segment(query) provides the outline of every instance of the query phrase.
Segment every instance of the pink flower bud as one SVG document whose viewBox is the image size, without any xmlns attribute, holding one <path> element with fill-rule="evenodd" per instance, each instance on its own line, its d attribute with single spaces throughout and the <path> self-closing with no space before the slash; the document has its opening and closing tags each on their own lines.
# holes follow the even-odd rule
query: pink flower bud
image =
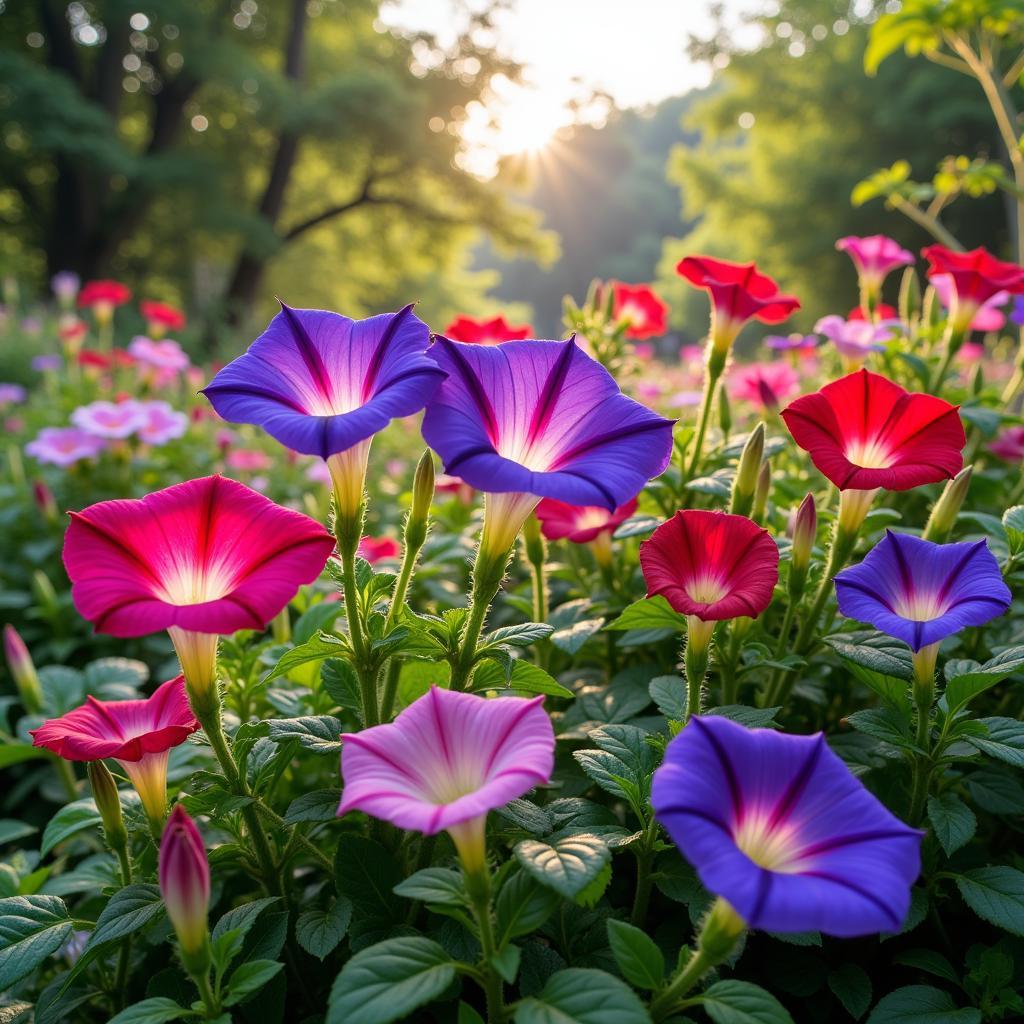
<svg viewBox="0 0 1024 1024">
<path fill-rule="evenodd" d="M 14 627 L 9 624 L 4 626 L 3 635 L 4 653 L 9 669 L 17 687 L 25 710 L 31 713 L 37 713 L 41 710 L 43 702 L 40 684 L 33 661 L 24 642 Z"/>
<path fill-rule="evenodd" d="M 175 805 L 167 821 L 161 841 L 159 855 L 159 884 L 167 912 L 178 938 L 186 967 L 191 970 L 207 948 L 208 938 L 207 916 L 210 893 L 210 872 L 203 840 L 193 820 L 180 803 Z"/>
<path fill-rule="evenodd" d="M 793 530 L 792 549 L 792 560 L 794 567 L 806 572 L 816 538 L 817 526 L 817 519 L 816 508 L 813 495 L 808 494 L 801 503 L 797 512 Z"/>
</svg>

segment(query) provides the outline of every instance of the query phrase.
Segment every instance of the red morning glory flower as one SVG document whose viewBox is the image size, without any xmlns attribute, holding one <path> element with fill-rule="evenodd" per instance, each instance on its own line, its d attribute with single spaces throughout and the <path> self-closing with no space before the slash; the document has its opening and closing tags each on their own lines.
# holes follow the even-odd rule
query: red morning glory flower
<svg viewBox="0 0 1024 1024">
<path fill-rule="evenodd" d="M 163 683 L 149 698 L 105 702 L 88 695 L 85 704 L 56 719 L 49 720 L 31 732 L 34 746 L 44 748 L 69 761 L 116 760 L 131 780 L 151 821 L 161 824 L 165 815 L 167 763 L 170 749 L 182 743 L 200 727 L 189 705 L 183 675 Z"/>
<path fill-rule="evenodd" d="M 722 352 L 727 350 L 745 323 L 751 319 L 770 324 L 779 323 L 787 319 L 801 304 L 795 297 L 780 294 L 776 283 L 771 277 L 759 272 L 755 263 L 742 264 L 701 256 L 685 257 L 677 266 L 677 272 L 694 286 L 710 292 L 712 306 L 711 340 L 715 348 Z"/>
<path fill-rule="evenodd" d="M 567 539 L 576 544 L 590 543 L 601 533 L 612 533 L 635 512 L 638 501 L 634 498 L 612 511 L 596 506 L 578 506 L 551 499 L 544 499 L 536 508 L 536 516 L 541 523 L 543 535 L 550 540 Z"/>
<path fill-rule="evenodd" d="M 631 285 L 619 282 L 613 282 L 613 316 L 616 321 L 627 323 L 626 336 L 638 340 L 664 335 L 667 329 L 667 319 L 668 307 L 650 286 L 646 284 Z"/>
<path fill-rule="evenodd" d="M 952 282 L 953 300 L 950 305 L 951 321 L 958 332 L 968 330 L 978 310 L 998 293 L 1024 294 L 1024 266 L 998 260 L 985 249 L 980 247 L 965 253 L 955 252 L 940 245 L 932 245 L 921 251 L 930 264 L 927 276 L 948 275 Z"/>
<path fill-rule="evenodd" d="M 458 316 L 446 328 L 444 335 L 452 340 L 470 344 L 495 345 L 506 341 L 528 339 L 534 331 L 531 325 L 512 326 L 500 315 L 490 319 L 476 319 L 466 316 Z"/>
<path fill-rule="evenodd" d="M 105 279 L 90 281 L 84 284 L 78 294 L 78 305 L 82 308 L 91 308 L 98 312 L 111 313 L 115 307 L 122 305 L 130 300 L 132 293 L 127 286 L 115 280 Z"/>
<path fill-rule="evenodd" d="M 139 305 L 140 310 L 147 323 L 147 327 L 152 337 L 158 337 L 166 331 L 175 331 L 184 328 L 186 321 L 185 314 L 179 309 L 169 304 L 152 300 L 142 300 Z"/>
<path fill-rule="evenodd" d="M 841 490 L 904 490 L 954 477 L 964 465 L 961 452 L 967 441 L 957 407 L 929 394 L 910 393 L 886 378 L 863 369 L 824 386 L 819 392 L 798 398 L 780 413 L 797 444 L 809 453 L 815 466 Z"/>
<path fill-rule="evenodd" d="M 662 595 L 677 612 L 707 622 L 760 615 L 767 607 L 778 579 L 779 551 L 770 535 L 747 517 L 715 511 L 680 510 L 640 545 L 640 561 L 649 596 Z"/>
</svg>

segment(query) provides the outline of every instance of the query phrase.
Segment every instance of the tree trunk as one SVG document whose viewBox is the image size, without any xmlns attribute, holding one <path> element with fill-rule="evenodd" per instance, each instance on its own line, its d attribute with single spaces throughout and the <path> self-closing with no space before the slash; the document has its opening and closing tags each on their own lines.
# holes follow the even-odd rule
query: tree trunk
<svg viewBox="0 0 1024 1024">
<path fill-rule="evenodd" d="M 277 140 L 265 187 L 257 207 L 260 216 L 275 230 L 285 203 L 287 188 L 297 159 L 300 137 L 283 128 Z M 257 252 L 243 248 L 237 260 L 224 295 L 223 302 L 228 323 L 236 327 L 243 319 L 255 299 L 264 275 L 269 253 Z M 307 18 L 306 0 L 292 0 L 289 28 L 285 46 L 284 77 L 295 83 L 301 82 L 304 73 Z"/>
</svg>

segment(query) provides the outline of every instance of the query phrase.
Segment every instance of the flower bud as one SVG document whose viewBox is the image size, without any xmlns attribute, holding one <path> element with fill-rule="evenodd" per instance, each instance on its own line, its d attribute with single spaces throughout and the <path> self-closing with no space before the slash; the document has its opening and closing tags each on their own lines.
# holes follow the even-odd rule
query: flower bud
<svg viewBox="0 0 1024 1024">
<path fill-rule="evenodd" d="M 765 459 L 761 465 L 755 490 L 751 517 L 754 522 L 762 524 L 765 516 L 767 501 L 770 493 L 772 480 L 771 468 L 769 460 Z"/>
<path fill-rule="evenodd" d="M 731 408 L 726 389 L 722 388 L 719 392 L 718 397 L 718 405 L 719 423 L 722 434 L 724 438 L 728 438 L 732 427 L 732 423 Z"/>
<path fill-rule="evenodd" d="M 945 310 L 934 287 L 930 286 L 926 289 L 922 305 L 922 320 L 932 328 L 939 326 L 946 318 Z"/>
<path fill-rule="evenodd" d="M 739 460 L 733 486 L 730 507 L 731 513 L 745 516 L 749 514 L 752 506 L 760 472 L 763 455 L 765 434 L 763 423 L 759 423 L 747 439 Z"/>
<path fill-rule="evenodd" d="M 37 570 L 33 573 L 32 582 L 35 593 L 45 617 L 49 619 L 55 619 L 60 613 L 60 609 L 58 597 L 52 583 L 46 573 L 41 570 Z"/>
<path fill-rule="evenodd" d="M 791 551 L 790 590 L 791 594 L 796 595 L 802 593 L 817 532 L 817 518 L 815 502 L 812 494 L 808 493 L 798 508 L 794 524 Z"/>
<path fill-rule="evenodd" d="M 426 539 L 430 508 L 433 500 L 435 487 L 435 469 L 432 454 L 429 449 L 424 451 L 416 467 L 414 478 L 411 508 L 405 526 L 405 544 L 417 551 Z"/>
<path fill-rule="evenodd" d="M 93 761 L 88 763 L 87 772 L 96 805 L 100 814 L 107 843 L 112 850 L 123 850 L 127 842 L 127 833 L 124 822 L 119 794 L 115 780 L 103 761 Z"/>
<path fill-rule="evenodd" d="M 971 393 L 973 397 L 979 397 L 983 392 L 985 385 L 985 372 L 983 364 L 979 362 L 974 371 L 971 382 Z"/>
<path fill-rule="evenodd" d="M 57 504 L 52 492 L 46 483 L 40 480 L 34 480 L 32 486 L 34 501 L 46 521 L 52 524 L 58 521 L 59 515 Z"/>
<path fill-rule="evenodd" d="M 175 805 L 167 821 L 160 844 L 159 857 L 159 885 L 168 915 L 178 939 L 184 964 L 191 975 L 208 969 L 209 953 L 207 916 L 210 893 L 210 871 L 203 840 L 193 820 L 180 803 Z"/>
<path fill-rule="evenodd" d="M 952 531 L 970 485 L 974 467 L 968 464 L 953 479 L 948 481 L 942 493 L 934 505 L 924 530 L 923 536 L 925 540 L 940 543 L 947 540 Z"/>
<path fill-rule="evenodd" d="M 32 659 L 24 642 L 14 627 L 9 624 L 4 626 L 3 635 L 4 651 L 8 667 L 18 690 L 21 701 L 26 711 L 31 714 L 40 713 L 43 705 L 43 696 L 38 676 Z"/>
<path fill-rule="evenodd" d="M 545 543 L 541 530 L 541 524 L 535 515 L 530 515 L 524 524 L 522 534 L 526 556 L 531 565 L 543 565 L 546 556 Z"/>
<path fill-rule="evenodd" d="M 919 278 L 914 267 L 907 267 L 901 279 L 898 304 L 899 315 L 901 320 L 907 324 L 912 324 L 922 311 L 922 298 Z"/>
</svg>

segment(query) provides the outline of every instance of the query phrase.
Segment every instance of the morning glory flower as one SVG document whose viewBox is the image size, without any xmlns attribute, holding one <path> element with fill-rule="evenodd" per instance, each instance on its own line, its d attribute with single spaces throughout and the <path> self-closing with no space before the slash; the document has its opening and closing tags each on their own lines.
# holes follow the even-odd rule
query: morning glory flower
<svg viewBox="0 0 1024 1024">
<path fill-rule="evenodd" d="M 664 335 L 667 329 L 668 306 L 664 302 L 648 284 L 638 284 L 632 285 L 613 281 L 613 319 L 617 322 L 626 322 L 626 336 L 637 340 Z"/>
<path fill-rule="evenodd" d="M 193 698 L 208 699 L 213 691 L 217 637 L 243 629 L 261 630 L 293 598 L 299 587 L 318 578 L 335 544 L 323 526 L 305 515 L 277 505 L 242 484 L 222 477 L 213 476 L 181 483 L 136 500 L 104 501 L 72 514 L 64 545 L 64 563 L 70 578 L 75 607 L 98 631 L 122 638 L 169 630 Z"/>
<path fill-rule="evenodd" d="M 778 351 L 796 352 L 802 355 L 811 355 L 819 345 L 819 339 L 813 334 L 804 335 L 799 333 L 792 333 L 788 335 L 767 335 L 764 342 L 768 348 Z"/>
<path fill-rule="evenodd" d="M 999 331 L 1005 326 L 1006 318 L 1000 308 L 1009 303 L 1010 295 L 1007 291 L 999 291 L 992 295 L 979 305 L 969 325 L 969 330 L 982 332 Z M 954 280 L 951 274 L 933 274 L 929 280 L 941 303 L 947 310 L 951 309 L 956 301 Z"/>
<path fill-rule="evenodd" d="M 793 736 L 767 729 L 748 729 L 721 716 L 693 718 L 667 748 L 663 763 L 654 776 L 651 799 L 656 815 L 709 892 L 724 898 L 751 928 L 780 932 L 819 931 L 842 938 L 900 929 L 909 909 L 911 885 L 920 873 L 921 833 L 896 818 L 855 778 L 821 736 Z"/>
<path fill-rule="evenodd" d="M 996 259 L 985 249 L 980 247 L 968 252 L 955 252 L 940 245 L 932 245 L 921 251 L 929 263 L 928 278 L 947 275 L 952 281 L 952 300 L 949 305 L 951 326 L 960 334 L 968 331 L 980 308 L 999 293 L 1016 294 L 1024 293 L 1024 267 Z"/>
<path fill-rule="evenodd" d="M 145 418 L 144 423 L 137 428 L 136 435 L 143 442 L 153 445 L 161 445 L 183 436 L 188 428 L 188 416 L 183 412 L 175 410 L 167 402 L 157 400 L 139 403 Z"/>
<path fill-rule="evenodd" d="M 883 376 L 861 369 L 794 401 L 780 414 L 798 445 L 809 453 L 815 466 L 841 490 L 871 490 L 879 488 L 900 491 L 954 477 L 964 465 L 961 452 L 966 442 L 958 408 L 931 394 L 910 393 Z"/>
<path fill-rule="evenodd" d="M 872 549 L 861 563 L 844 570 L 835 577 L 836 593 L 840 612 L 846 617 L 866 623 L 908 644 L 915 653 L 969 626 L 979 626 L 1005 613 L 1012 599 L 996 559 L 988 549 L 986 541 L 938 544 L 910 535 L 887 531 L 885 538 Z"/>
<path fill-rule="evenodd" d="M 351 514 L 361 504 L 370 440 L 394 418 L 408 416 L 421 410 L 444 373 L 426 354 L 429 338 L 428 326 L 414 315 L 411 304 L 400 311 L 357 321 L 328 311 L 293 309 L 285 304 L 249 350 L 223 368 L 202 392 L 225 421 L 258 424 L 287 448 L 328 460 L 340 509 Z"/>
<path fill-rule="evenodd" d="M 476 319 L 466 316 L 458 316 L 446 327 L 444 335 L 452 340 L 470 344 L 495 345 L 506 341 L 527 339 L 533 332 L 533 327 L 527 324 L 514 326 L 508 323 L 504 316 L 500 315 L 489 319 Z"/>
<path fill-rule="evenodd" d="M 540 523 L 543 536 L 550 540 L 567 539 L 574 544 L 589 544 L 596 561 L 602 566 L 610 566 L 612 558 L 612 538 L 616 529 L 635 513 L 638 501 L 634 498 L 613 511 L 597 506 L 576 506 L 551 499 L 544 499 L 537 507 L 535 515 Z"/>
<path fill-rule="evenodd" d="M 445 472 L 488 494 L 488 517 L 495 549 L 508 550 L 527 515 L 545 497 L 580 506 L 599 506 L 612 511 L 634 497 L 649 480 L 663 472 L 671 456 L 673 424 L 623 394 L 608 371 L 578 347 L 572 338 L 562 342 L 525 340 L 490 347 L 460 344 L 439 337 L 430 354 L 447 376 L 427 406 L 422 429 L 425 440 L 444 460 Z"/>
<path fill-rule="evenodd" d="M 107 447 L 105 440 L 76 427 L 59 428 L 49 427 L 41 430 L 35 439 L 25 444 L 25 451 L 41 463 L 67 467 L 83 459 L 94 458 Z"/>
<path fill-rule="evenodd" d="M 34 746 L 46 749 L 68 761 L 116 760 L 128 776 L 139 795 L 147 817 L 159 828 L 166 814 L 166 782 L 169 751 L 182 743 L 200 726 L 190 708 L 183 676 L 164 682 L 149 698 L 117 701 L 101 701 L 90 695 L 84 704 L 59 718 L 50 720 L 31 732 Z"/>
<path fill-rule="evenodd" d="M 871 353 L 885 350 L 884 342 L 892 337 L 895 329 L 900 326 L 899 321 L 884 321 L 877 323 L 867 320 L 845 320 L 837 315 L 830 315 L 820 319 L 815 325 L 815 331 L 822 334 L 831 341 L 842 358 L 849 364 L 855 365 L 863 362 Z"/>
<path fill-rule="evenodd" d="M 140 403 L 134 400 L 128 400 L 117 403 L 103 400 L 99 400 L 73 410 L 70 418 L 73 425 L 97 437 L 115 440 L 127 438 L 146 423 L 146 415 Z"/>
<path fill-rule="evenodd" d="M 0 383 L 0 408 L 12 404 L 19 404 L 25 401 L 27 396 L 27 391 L 23 386 L 13 383 Z"/>
<path fill-rule="evenodd" d="M 491 699 L 434 687 L 400 713 L 394 722 L 343 736 L 341 771 L 344 785 L 338 815 L 357 809 L 402 828 L 430 835 L 447 829 L 467 870 L 478 871 L 484 867 L 486 814 L 549 780 L 553 768 L 555 740 L 551 721 L 543 707 L 543 697 L 531 699 L 504 697 Z"/>
<path fill-rule="evenodd" d="M 181 372 L 189 368 L 191 360 L 178 343 L 171 339 L 154 340 L 149 337 L 139 335 L 132 340 L 127 350 L 139 364 L 156 370 L 176 372 Z"/>
<path fill-rule="evenodd" d="M 153 338 L 157 338 L 170 330 L 179 331 L 186 326 L 186 315 L 178 308 L 169 304 L 152 300 L 142 300 L 139 305 L 140 310 L 147 323 L 147 329 Z"/>
<path fill-rule="evenodd" d="M 863 237 L 849 236 L 841 238 L 836 242 L 836 249 L 849 255 L 855 265 L 863 294 L 870 301 L 876 300 L 879 295 L 885 278 L 898 267 L 913 265 L 914 255 L 899 245 L 895 240 L 880 234 Z"/>
<path fill-rule="evenodd" d="M 795 370 L 786 363 L 755 363 L 757 364 L 736 365 L 730 372 L 727 378 L 727 387 L 732 398 L 748 402 L 766 411 L 777 412 L 781 403 L 799 391 L 800 379 Z"/>
</svg>

